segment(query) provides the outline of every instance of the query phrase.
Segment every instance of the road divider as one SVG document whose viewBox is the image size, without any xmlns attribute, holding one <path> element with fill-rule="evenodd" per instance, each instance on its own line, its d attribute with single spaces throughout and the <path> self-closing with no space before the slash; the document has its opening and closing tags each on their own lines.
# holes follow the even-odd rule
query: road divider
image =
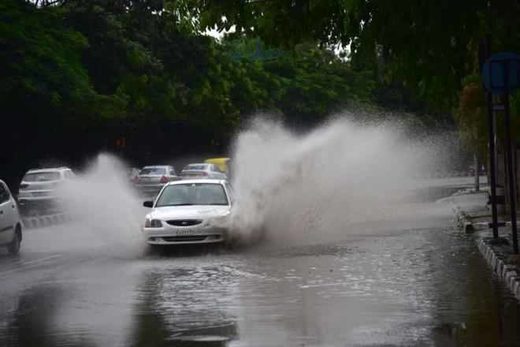
<svg viewBox="0 0 520 347">
<path fill-rule="evenodd" d="M 518 266 L 518 258 L 500 250 L 500 244 L 494 245 L 498 241 L 491 238 L 483 238 L 478 241 L 478 248 L 491 268 L 498 277 L 507 287 L 516 298 L 520 301 L 520 269 Z"/>
<path fill-rule="evenodd" d="M 56 214 L 40 216 L 28 217 L 23 218 L 23 223 L 26 229 L 34 229 L 41 228 L 49 226 L 62 224 L 66 222 L 71 220 L 70 215 L 63 213 L 58 213 Z"/>
</svg>

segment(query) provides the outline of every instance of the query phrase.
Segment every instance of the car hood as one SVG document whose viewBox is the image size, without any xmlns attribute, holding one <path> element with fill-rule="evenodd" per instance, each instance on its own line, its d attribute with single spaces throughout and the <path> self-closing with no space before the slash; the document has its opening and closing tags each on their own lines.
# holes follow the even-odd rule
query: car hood
<svg viewBox="0 0 520 347">
<path fill-rule="evenodd" d="M 176 206 L 162 207 L 154 208 L 147 216 L 147 218 L 164 220 L 181 219 L 203 219 L 224 216 L 230 212 L 230 206 L 206 206 L 196 205 L 194 206 Z"/>
</svg>

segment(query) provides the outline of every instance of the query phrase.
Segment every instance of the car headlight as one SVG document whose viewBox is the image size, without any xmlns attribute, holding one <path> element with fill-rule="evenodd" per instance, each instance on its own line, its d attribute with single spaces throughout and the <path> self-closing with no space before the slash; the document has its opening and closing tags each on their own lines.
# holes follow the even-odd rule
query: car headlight
<svg viewBox="0 0 520 347">
<path fill-rule="evenodd" d="M 145 222 L 145 227 L 148 228 L 160 228 L 162 227 L 162 223 L 161 220 L 155 219 L 153 219 L 147 218 Z"/>
</svg>

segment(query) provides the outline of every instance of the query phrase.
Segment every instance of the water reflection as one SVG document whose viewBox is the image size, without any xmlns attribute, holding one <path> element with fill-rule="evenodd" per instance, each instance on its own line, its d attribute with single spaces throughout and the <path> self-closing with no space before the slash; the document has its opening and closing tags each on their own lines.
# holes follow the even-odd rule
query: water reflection
<svg viewBox="0 0 520 347">
<path fill-rule="evenodd" d="M 426 229 L 363 239 L 354 239 L 343 244 L 308 246 L 268 253 L 254 259 L 250 258 L 247 268 L 263 278 L 256 280 L 249 278 L 241 280 L 239 325 L 241 342 L 245 345 L 271 346 L 288 345 L 349 345 L 364 346 L 395 345 L 420 346 L 424 345 L 445 346 L 520 346 L 520 306 L 493 277 L 478 251 L 472 238 L 458 234 L 449 228 Z"/>
<path fill-rule="evenodd" d="M 492 276 L 470 237 L 456 234 L 450 229 L 434 228 L 425 230 L 402 230 L 390 233 L 356 236 L 342 242 L 272 247 L 241 254 L 213 254 L 185 257 L 160 256 L 135 259 L 106 258 L 76 263 L 69 268 L 63 267 L 51 276 L 33 278 L 33 286 L 21 284 L 22 290 L 9 292 L 4 285 L 0 299 L 0 346 L 72 346 L 83 347 L 126 346 L 137 347 L 196 346 L 298 346 L 303 345 L 326 346 L 402 346 L 520 346 L 520 306 Z"/>
<path fill-rule="evenodd" d="M 443 249 L 430 247 L 427 253 L 428 265 L 431 269 L 430 286 L 430 296 L 434 299 L 433 312 L 433 321 L 435 325 L 432 329 L 431 337 L 436 346 L 515 346 L 520 345 L 520 333 L 517 329 L 520 325 L 520 305 L 494 277 L 491 271 L 478 251 L 472 237 L 455 233 L 449 230 L 443 232 L 429 234 L 432 245 L 443 244 Z"/>
<path fill-rule="evenodd" d="M 109 262 L 105 257 L 93 260 L 79 262 L 70 267 L 60 266 L 57 271 L 49 275 L 51 268 L 42 268 L 37 271 L 24 273 L 22 269 L 13 269 L 8 289 L 1 297 L 1 305 L 11 301 L 18 302 L 17 306 L 0 314 L 0 324 L 6 327 L 6 331 L 0 331 L 0 339 L 8 339 L 10 346 L 125 346 L 132 315 L 129 309 L 132 305 L 136 277 L 132 268 L 121 269 L 121 263 L 113 260 Z M 35 284 L 30 286 L 30 277 Z"/>
<path fill-rule="evenodd" d="M 231 267 L 206 264 L 187 264 L 183 267 L 178 267 L 168 262 L 170 266 L 146 271 L 138 291 L 140 297 L 133 328 L 132 346 L 138 347 L 143 346 L 227 346 L 229 341 L 236 339 L 238 335 L 235 318 L 228 308 L 233 299 L 233 288 L 238 277 Z"/>
<path fill-rule="evenodd" d="M 21 293 L 15 305 L 14 309 L 3 313 L 1 318 L 0 341 L 0 346 L 17 346 L 38 347 L 69 346 L 88 347 L 96 345 L 89 338 L 87 332 L 80 329 L 68 332 L 64 332 L 55 324 L 60 311 L 62 302 L 70 296 L 70 291 L 61 286 L 49 285 L 40 285 L 32 288 Z"/>
<path fill-rule="evenodd" d="M 275 252 L 250 261 L 249 268 L 257 268 L 257 273 L 264 277 L 260 280 L 252 281 L 248 279 L 242 281 L 240 306 L 242 310 L 239 317 L 241 338 L 245 345 L 271 346 L 290 345 L 315 345 L 319 346 L 354 345 L 410 345 L 424 340 L 427 328 L 422 324 L 429 319 L 429 309 L 422 304 L 428 300 L 420 283 L 423 274 L 417 266 L 417 271 L 410 270 L 412 263 L 422 264 L 422 256 L 419 252 L 416 260 L 397 251 L 402 245 L 402 240 L 396 237 L 380 240 L 351 241 L 343 244 L 306 246 L 304 252 L 300 249 L 285 249 L 280 256 Z M 422 235 L 410 236 L 411 244 L 422 242 Z M 373 252 L 376 247 L 379 252 Z"/>
</svg>

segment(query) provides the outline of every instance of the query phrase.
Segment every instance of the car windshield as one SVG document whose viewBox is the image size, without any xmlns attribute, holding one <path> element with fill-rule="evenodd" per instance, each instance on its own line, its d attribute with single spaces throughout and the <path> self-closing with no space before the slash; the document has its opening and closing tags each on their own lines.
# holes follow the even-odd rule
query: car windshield
<svg viewBox="0 0 520 347">
<path fill-rule="evenodd" d="M 191 164 L 187 166 L 183 169 L 183 171 L 200 170 L 205 170 L 207 166 L 208 165 L 202 164 Z"/>
<path fill-rule="evenodd" d="M 228 205 L 229 203 L 223 187 L 221 184 L 206 183 L 192 183 L 188 184 L 178 184 L 165 187 L 158 199 L 155 207 L 168 206 L 206 205 Z"/>
<path fill-rule="evenodd" d="M 139 175 L 165 175 L 167 172 L 166 168 L 162 167 L 152 167 L 148 168 L 144 168 L 140 171 Z"/>
<path fill-rule="evenodd" d="M 60 173 L 58 172 L 36 172 L 32 173 L 28 173 L 24 176 L 23 181 L 28 182 L 40 182 L 55 181 L 60 179 Z"/>
</svg>

